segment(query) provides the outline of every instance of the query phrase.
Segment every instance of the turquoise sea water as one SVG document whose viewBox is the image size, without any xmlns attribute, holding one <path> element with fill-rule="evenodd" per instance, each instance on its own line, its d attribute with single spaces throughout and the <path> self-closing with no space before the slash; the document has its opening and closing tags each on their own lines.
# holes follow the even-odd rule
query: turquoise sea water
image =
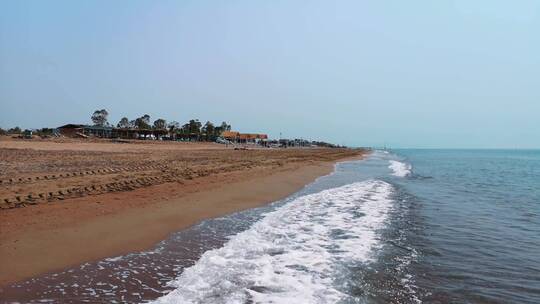
<svg viewBox="0 0 540 304">
<path fill-rule="evenodd" d="M 339 163 L 333 174 L 320 178 L 292 196 L 269 205 L 206 221 L 172 235 L 151 250 L 102 260 L 21 282 L 0 291 L 0 302 L 45 303 L 138 303 L 145 302 L 170 303 L 534 303 L 540 303 L 540 151 L 482 150 L 397 150 L 393 151 L 375 151 L 365 160 Z"/>
<path fill-rule="evenodd" d="M 417 283 L 424 291 L 424 301 L 446 303 L 540 303 L 540 150 L 401 150 L 395 152 L 406 162 L 412 164 L 412 175 L 396 182 L 419 203 L 418 222 L 423 232 L 415 238 L 422 255 L 413 271 L 417 274 Z"/>
</svg>

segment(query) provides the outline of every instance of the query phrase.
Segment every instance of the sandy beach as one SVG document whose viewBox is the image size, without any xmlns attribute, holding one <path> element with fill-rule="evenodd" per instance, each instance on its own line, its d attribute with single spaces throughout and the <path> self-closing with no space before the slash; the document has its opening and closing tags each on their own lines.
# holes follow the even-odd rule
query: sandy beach
<svg viewBox="0 0 540 304">
<path fill-rule="evenodd" d="M 204 219 L 262 205 L 290 195 L 318 177 L 330 173 L 336 161 L 361 157 L 366 151 L 345 149 L 264 149 L 236 150 L 222 145 L 207 143 L 145 142 L 80 141 L 71 139 L 23 141 L 5 138 L 0 138 L 0 199 L 2 206 L 0 213 L 0 286 L 85 262 L 148 248 L 171 233 L 190 226 Z"/>
</svg>

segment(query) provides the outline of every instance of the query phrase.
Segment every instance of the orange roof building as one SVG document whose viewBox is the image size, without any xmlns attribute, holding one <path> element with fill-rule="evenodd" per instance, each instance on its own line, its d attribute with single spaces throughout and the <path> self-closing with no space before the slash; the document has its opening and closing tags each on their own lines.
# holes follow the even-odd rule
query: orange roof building
<svg viewBox="0 0 540 304">
<path fill-rule="evenodd" d="M 233 131 L 223 131 L 221 135 L 222 137 L 228 140 L 234 140 L 238 138 L 240 134 L 239 132 Z"/>
<path fill-rule="evenodd" d="M 234 131 L 225 131 L 220 135 L 224 138 L 228 140 L 234 141 L 245 142 L 251 142 L 264 141 L 268 139 L 268 137 L 266 134 L 246 133 L 241 133 Z"/>
</svg>

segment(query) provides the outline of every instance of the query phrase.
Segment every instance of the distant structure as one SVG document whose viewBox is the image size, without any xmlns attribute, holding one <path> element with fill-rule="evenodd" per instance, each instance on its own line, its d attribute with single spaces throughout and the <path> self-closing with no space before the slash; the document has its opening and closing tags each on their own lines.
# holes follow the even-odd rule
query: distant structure
<svg viewBox="0 0 540 304">
<path fill-rule="evenodd" d="M 106 138 L 112 138 L 113 134 L 113 127 L 97 126 L 93 126 L 78 124 L 67 124 L 57 128 L 58 132 L 62 135 L 68 137 L 85 137 L 92 136 Z"/>
<path fill-rule="evenodd" d="M 76 137 L 81 135 L 79 134 L 84 134 L 83 127 L 84 129 L 84 125 L 78 124 L 67 124 L 57 128 L 59 134 L 68 137 Z"/>
<path fill-rule="evenodd" d="M 267 134 L 246 133 L 242 133 L 235 131 L 226 131 L 222 132 L 221 137 L 225 139 L 234 143 L 245 143 L 243 144 L 251 143 L 255 143 L 260 144 L 265 143 L 268 139 L 268 138 Z"/>
<path fill-rule="evenodd" d="M 78 124 L 67 124 L 57 128 L 58 133 L 66 137 L 89 137 L 110 138 L 133 139 L 144 139 L 148 138 L 155 139 L 159 139 L 168 135 L 168 130 L 162 129 L 146 129 L 124 128 L 115 128 L 107 126 L 93 126 Z"/>
<path fill-rule="evenodd" d="M 225 131 L 221 133 L 221 137 L 232 142 L 236 142 L 239 137 L 240 133 L 235 131 Z"/>
<path fill-rule="evenodd" d="M 152 128 L 148 129 L 132 128 L 118 128 L 107 126 L 94 126 L 79 124 L 67 124 L 57 128 L 56 131 L 61 135 L 67 137 L 90 137 L 109 138 L 132 139 L 157 139 L 198 141 L 205 138 L 197 134 L 188 133 L 182 134 L 165 129 L 158 129 Z M 225 131 L 221 133 L 221 138 L 228 140 L 232 143 L 247 144 L 251 143 L 265 145 L 268 140 L 267 134 L 243 133 L 232 131 Z"/>
<path fill-rule="evenodd" d="M 94 126 L 79 124 L 67 124 L 57 128 L 53 133 L 68 137 L 80 137 L 84 138 L 93 137 L 123 139 L 139 139 L 162 140 L 185 141 L 215 141 L 219 143 L 246 144 L 254 144 L 266 147 L 279 147 L 283 148 L 294 147 L 298 147 L 302 148 L 311 147 L 340 148 L 345 147 L 321 141 L 313 141 L 302 139 L 284 139 L 284 138 L 269 140 L 268 135 L 255 133 L 241 133 L 237 131 L 224 131 L 216 138 L 211 139 L 203 133 L 201 134 L 190 132 L 181 132 L 171 129 L 143 128 L 117 128 L 109 126 Z"/>
</svg>

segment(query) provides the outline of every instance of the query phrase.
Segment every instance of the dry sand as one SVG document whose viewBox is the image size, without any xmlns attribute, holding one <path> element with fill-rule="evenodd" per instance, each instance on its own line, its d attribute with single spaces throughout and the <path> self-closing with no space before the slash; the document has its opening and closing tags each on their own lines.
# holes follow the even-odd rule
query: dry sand
<svg viewBox="0 0 540 304">
<path fill-rule="evenodd" d="M 214 144 L 159 143 L 137 142 L 120 144 L 106 141 L 84 142 L 75 140 L 51 141 L 25 141 L 0 138 L 0 202 L 4 208 L 18 207 L 0 210 L 0 286 L 48 272 L 59 270 L 85 262 L 148 248 L 172 233 L 206 219 L 257 206 L 288 196 L 316 178 L 331 172 L 335 161 L 360 156 L 366 151 L 343 149 L 267 149 L 237 151 Z"/>
</svg>

